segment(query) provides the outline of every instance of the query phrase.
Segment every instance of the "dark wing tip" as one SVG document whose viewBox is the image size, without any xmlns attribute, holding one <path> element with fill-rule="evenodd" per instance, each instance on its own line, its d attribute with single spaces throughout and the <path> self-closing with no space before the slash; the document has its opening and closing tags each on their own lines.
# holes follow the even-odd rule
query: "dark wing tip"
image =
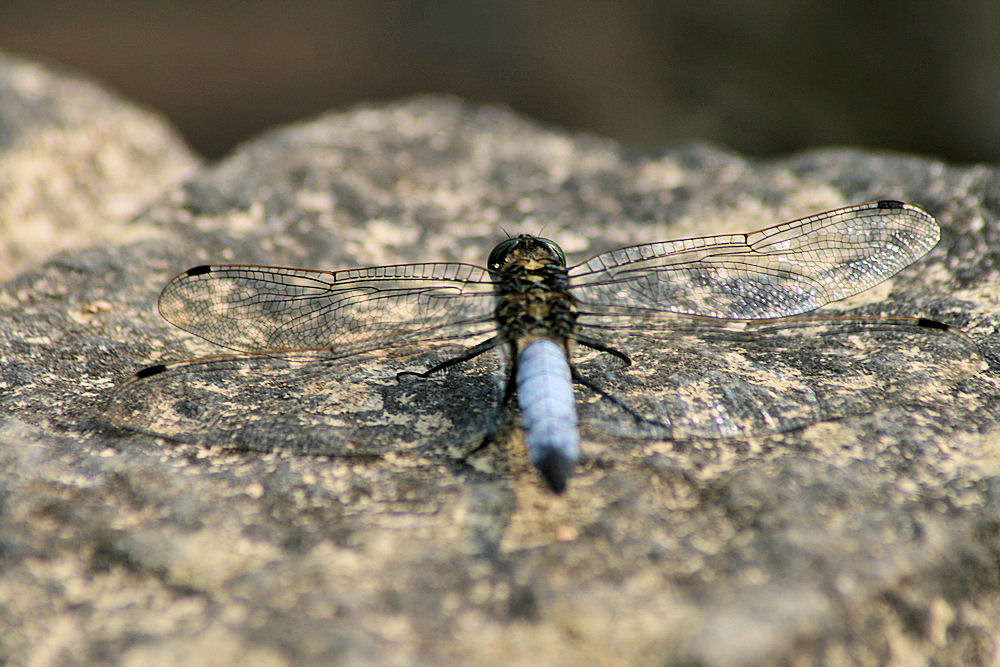
<svg viewBox="0 0 1000 667">
<path fill-rule="evenodd" d="M 201 265 L 188 269 L 185 273 L 189 276 L 196 276 L 208 273 L 212 270 L 211 266 L 207 265 Z"/>
<path fill-rule="evenodd" d="M 953 328 L 949 325 L 932 319 L 924 318 L 918 318 L 917 323 L 918 326 L 931 329 L 942 330 L 949 330 Z"/>
<path fill-rule="evenodd" d="M 903 202 L 895 200 L 879 200 L 877 203 L 877 209 L 900 209 L 904 208 L 905 204 Z"/>
<path fill-rule="evenodd" d="M 562 494 L 566 489 L 569 478 L 573 476 L 576 461 L 561 452 L 550 448 L 534 464 L 541 474 L 552 491 L 557 494 Z"/>
<path fill-rule="evenodd" d="M 167 369 L 166 365 L 162 364 L 157 364 L 142 369 L 135 373 L 134 378 L 141 379 L 153 376 L 165 372 Z"/>
</svg>

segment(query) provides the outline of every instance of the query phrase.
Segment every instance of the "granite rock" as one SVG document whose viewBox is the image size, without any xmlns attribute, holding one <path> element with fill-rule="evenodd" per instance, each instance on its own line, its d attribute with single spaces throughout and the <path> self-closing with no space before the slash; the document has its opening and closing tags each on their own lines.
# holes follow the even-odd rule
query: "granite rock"
<svg viewBox="0 0 1000 667">
<path fill-rule="evenodd" d="M 128 222 L 149 233 L 69 250 L 0 286 L 0 499 L 0 658 L 12 663 L 239 664 L 747 664 L 806 662 L 989 664 L 1000 651 L 1000 338 L 1000 169 L 855 149 L 825 149 L 759 162 L 701 143 L 644 151 L 534 123 L 507 110 L 438 96 L 361 106 L 271 131 L 176 184 L 163 172 L 162 192 Z M 745 359 L 777 354 L 786 376 L 798 374 L 825 390 L 819 412 L 733 437 L 648 438 L 626 431 L 582 391 L 583 463 L 565 495 L 550 494 L 525 460 L 520 435 L 498 416 L 504 360 L 482 359 L 417 385 L 402 386 L 391 360 L 347 369 L 254 367 L 197 373 L 115 389 L 143 365 L 221 351 L 162 322 L 154 308 L 158 292 L 171 276 L 197 263 L 238 262 L 329 268 L 428 260 L 482 261 L 503 234 L 544 231 L 574 259 L 624 243 L 758 228 L 827 208 L 888 197 L 917 203 L 939 218 L 943 240 L 929 255 L 883 285 L 836 306 L 834 314 L 929 317 L 959 327 L 971 338 L 902 326 L 819 334 L 808 327 L 750 343 Z M 641 350 L 640 382 L 588 358 L 580 362 L 631 398 L 672 383 L 672 365 L 694 373 L 701 344 L 695 336 Z"/>
</svg>

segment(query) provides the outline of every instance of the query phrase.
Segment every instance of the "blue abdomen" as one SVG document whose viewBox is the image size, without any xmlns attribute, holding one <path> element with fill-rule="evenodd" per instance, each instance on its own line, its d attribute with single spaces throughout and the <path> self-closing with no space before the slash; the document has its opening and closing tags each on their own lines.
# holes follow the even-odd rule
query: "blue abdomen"
<svg viewBox="0 0 1000 667">
<path fill-rule="evenodd" d="M 519 404 L 528 452 L 532 463 L 542 474 L 551 488 L 558 493 L 563 491 L 579 457 L 579 442 L 578 423 L 570 369 L 566 355 L 562 347 L 550 340 L 541 339 L 528 344 L 518 357 L 516 378 Z"/>
</svg>

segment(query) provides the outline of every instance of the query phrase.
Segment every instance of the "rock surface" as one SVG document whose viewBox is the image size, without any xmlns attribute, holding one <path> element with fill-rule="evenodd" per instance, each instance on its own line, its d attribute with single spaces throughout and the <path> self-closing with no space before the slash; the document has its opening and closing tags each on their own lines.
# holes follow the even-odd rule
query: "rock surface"
<svg viewBox="0 0 1000 667">
<path fill-rule="evenodd" d="M 69 251 L 0 286 L 0 462 L 0 658 L 11 663 L 234 664 L 755 664 L 780 662 L 989 664 L 1000 652 L 1000 388 L 997 324 L 1000 320 L 1000 167 L 948 165 L 919 157 L 828 149 L 760 163 L 702 144 L 644 152 L 538 125 L 502 109 L 430 97 L 349 110 L 273 131 L 171 188 L 172 173 L 147 172 L 147 192 L 167 189 L 128 223 L 143 234 Z M 841 205 L 886 197 L 919 203 L 939 219 L 943 240 L 928 256 L 884 285 L 837 306 L 836 313 L 926 316 L 960 327 L 979 345 L 927 331 L 780 334 L 781 363 L 817 379 L 841 362 L 850 391 L 834 393 L 817 420 L 744 437 L 663 440 L 617 437 L 600 410 L 583 414 L 583 464 L 565 496 L 551 495 L 525 461 L 519 435 L 505 430 L 482 451 L 469 452 L 494 425 L 502 360 L 488 358 L 403 391 L 389 362 L 329 373 L 265 368 L 219 382 L 188 372 L 171 388 L 151 382 L 113 393 L 137 368 L 160 361 L 220 352 L 160 320 L 155 297 L 171 276 L 192 265 L 229 261 L 330 268 L 434 259 L 479 262 L 505 233 L 545 231 L 574 259 L 624 243 L 752 229 Z M 672 382 L 668 365 L 641 371 L 651 389 Z M 236 425 L 244 451 L 209 444 Z M 909 371 L 885 359 L 908 354 Z M 33 179 L 36 174 L 10 170 L 7 179 Z M 204 393 L 184 402 L 185 386 Z M 868 353 L 891 350 L 864 367 Z M 843 354 L 823 353 L 825 341 Z"/>
<path fill-rule="evenodd" d="M 120 242 L 126 238 L 138 239 L 145 230 L 131 218 L 168 187 L 199 167 L 199 159 L 190 152 L 173 128 L 158 115 L 128 103 L 91 82 L 0 52 L 0 278 L 7 279 L 64 249 L 93 244 L 103 240 Z"/>
</svg>

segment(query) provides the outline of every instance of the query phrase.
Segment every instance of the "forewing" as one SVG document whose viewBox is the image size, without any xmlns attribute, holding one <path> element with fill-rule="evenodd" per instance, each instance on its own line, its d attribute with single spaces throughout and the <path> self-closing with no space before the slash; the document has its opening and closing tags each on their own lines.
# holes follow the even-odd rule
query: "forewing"
<svg viewBox="0 0 1000 667">
<path fill-rule="evenodd" d="M 493 288 L 487 271 L 473 265 L 454 263 L 422 263 L 353 269 L 330 272 L 254 265 L 216 265 L 196 267 L 176 276 L 164 289 L 158 302 L 162 316 L 176 326 L 222 346 L 242 352 L 259 353 L 315 349 L 328 349 L 330 359 L 364 352 L 414 346 L 428 349 L 456 339 L 470 345 L 492 331 Z"/>
<path fill-rule="evenodd" d="M 879 201 L 833 210 L 745 234 L 723 235 L 635 245 L 603 253 L 569 270 L 574 293 L 580 301 L 581 323 L 607 327 L 617 322 L 664 326 L 679 316 L 748 320 L 784 317 L 805 312 L 863 291 L 887 279 L 929 251 L 938 241 L 940 231 L 933 217 L 915 206 L 893 201 Z"/>
</svg>

